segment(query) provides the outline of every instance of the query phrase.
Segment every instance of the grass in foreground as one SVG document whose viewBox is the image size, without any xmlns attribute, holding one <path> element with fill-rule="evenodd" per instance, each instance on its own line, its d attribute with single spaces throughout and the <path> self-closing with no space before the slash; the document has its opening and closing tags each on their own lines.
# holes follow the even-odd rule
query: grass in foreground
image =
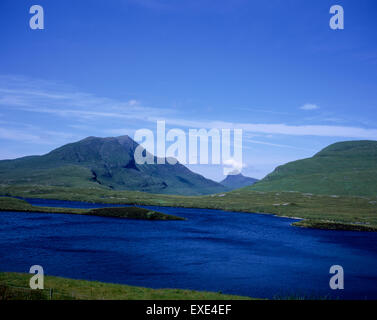
<svg viewBox="0 0 377 320">
<path fill-rule="evenodd" d="M 94 281 L 76 280 L 50 276 L 44 276 L 44 290 L 31 290 L 29 286 L 29 281 L 32 275 L 31 274 L 11 273 L 0 273 L 0 300 L 50 300 L 52 294 L 52 300 L 144 300 L 250 300 L 251 298 L 218 293 L 176 289 L 152 289 L 125 285 L 105 283 Z"/>
<path fill-rule="evenodd" d="M 40 207 L 32 205 L 23 200 L 7 197 L 0 197 L 0 211 L 7 211 L 30 212 L 63 213 L 86 215 L 90 215 L 108 217 L 149 220 L 184 220 L 184 218 L 166 214 L 155 211 L 137 207 L 123 207 L 109 208 L 87 209 L 58 208 L 52 207 Z"/>
</svg>

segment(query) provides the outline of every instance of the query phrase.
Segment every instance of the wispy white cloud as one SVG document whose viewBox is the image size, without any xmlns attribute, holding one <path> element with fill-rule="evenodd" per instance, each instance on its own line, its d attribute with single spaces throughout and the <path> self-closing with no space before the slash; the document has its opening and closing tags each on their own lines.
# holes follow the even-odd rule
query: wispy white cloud
<svg viewBox="0 0 377 320">
<path fill-rule="evenodd" d="M 128 120 L 126 126 L 116 128 L 107 126 L 103 131 L 116 133 L 129 132 L 130 128 L 138 126 L 142 127 L 154 125 L 157 120 L 165 120 L 168 126 L 195 128 L 243 129 L 245 132 L 253 134 L 330 137 L 368 139 L 377 139 L 377 129 L 352 126 L 328 125 L 319 124 L 305 125 L 293 125 L 282 123 L 248 123 L 211 120 L 189 120 L 183 115 L 177 116 L 176 112 L 169 108 L 159 108 L 147 107 L 135 99 L 121 101 L 72 90 L 59 91 L 59 86 L 49 85 L 42 81 L 36 82 L 30 87 L 30 80 L 16 78 L 16 80 L 8 79 L 4 82 L 4 77 L 0 77 L 0 107 L 38 113 L 50 114 L 59 117 L 66 117 L 69 125 L 74 125 L 81 120 L 86 126 L 90 120 L 101 124 L 109 120 L 108 125 L 116 119 L 123 120 Z M 313 110 L 319 107 L 310 103 L 302 107 L 307 110 Z M 268 144 L 265 142 L 254 140 L 253 143 Z"/>
<path fill-rule="evenodd" d="M 236 108 L 231 108 L 233 109 L 243 111 L 252 112 L 265 113 L 279 115 L 293 115 L 293 113 L 280 111 L 272 110 L 264 108 L 244 107 L 234 107 Z"/>
<path fill-rule="evenodd" d="M 300 107 L 301 110 L 314 110 L 319 109 L 319 106 L 315 104 L 313 104 L 307 103 Z"/>
<path fill-rule="evenodd" d="M 281 124 L 253 123 L 239 123 L 219 121 L 193 121 L 181 119 L 166 119 L 166 122 L 173 125 L 188 127 L 192 127 L 215 128 L 242 129 L 247 132 L 255 133 L 283 135 L 300 136 L 338 137 L 347 138 L 373 139 L 377 139 L 377 129 L 371 128 L 365 128 L 346 126 L 316 125 L 293 125 Z"/>
<path fill-rule="evenodd" d="M 259 144 L 268 146 L 272 146 L 282 148 L 290 148 L 300 150 L 314 151 L 314 150 L 298 147 L 290 145 L 280 144 L 267 142 L 251 139 L 244 139 L 248 142 L 254 144 Z"/>
<path fill-rule="evenodd" d="M 172 109 L 166 108 L 152 108 L 144 106 L 138 101 L 133 99 L 122 101 L 105 97 L 101 97 L 88 93 L 70 90 L 63 86 L 63 90 L 57 85 L 40 81 L 38 86 L 34 83 L 30 86 L 31 80 L 20 77 L 10 77 L 0 76 L 0 107 L 5 108 L 37 113 L 43 113 L 78 120 L 83 120 L 87 121 L 107 118 L 128 119 L 134 119 L 142 121 L 154 121 L 149 118 L 152 117 L 163 116 L 172 113 Z"/>
<path fill-rule="evenodd" d="M 23 132 L 23 131 L 11 129 L 0 128 L 0 139 L 4 139 L 18 141 L 23 141 L 36 143 L 34 142 L 40 142 L 40 137 L 36 135 L 28 133 Z"/>
<path fill-rule="evenodd" d="M 78 138 L 76 135 L 63 132 L 44 130 L 41 129 L 27 130 L 8 128 L 0 128 L 0 139 L 5 139 L 7 140 L 23 142 L 39 144 L 54 145 L 57 141 L 64 142 L 72 141 L 72 139 Z"/>
</svg>

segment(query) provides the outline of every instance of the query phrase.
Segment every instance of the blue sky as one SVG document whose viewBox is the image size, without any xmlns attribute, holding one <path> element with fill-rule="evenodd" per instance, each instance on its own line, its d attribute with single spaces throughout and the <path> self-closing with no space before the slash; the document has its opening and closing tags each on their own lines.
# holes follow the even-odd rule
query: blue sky
<svg viewBox="0 0 377 320">
<path fill-rule="evenodd" d="M 329 144 L 344 140 L 377 139 L 377 2 L 373 0 L 348 1 L 306 0 L 266 1 L 226 0 L 137 0 L 45 1 L 1 0 L 0 5 L 0 159 L 45 153 L 63 144 L 89 136 L 112 136 L 128 134 L 132 137 L 135 130 L 142 128 L 155 128 L 157 119 L 166 120 L 169 128 L 197 128 L 226 127 L 244 129 L 244 174 L 260 178 L 285 162 L 311 156 Z M 329 28 L 329 8 L 335 4 L 343 5 L 345 13 L 345 29 L 335 31 Z M 43 5 L 45 13 L 45 30 L 29 29 L 29 8 L 35 4 Z M 202 165 L 191 168 L 215 180 L 223 179 L 221 166 Z"/>
</svg>

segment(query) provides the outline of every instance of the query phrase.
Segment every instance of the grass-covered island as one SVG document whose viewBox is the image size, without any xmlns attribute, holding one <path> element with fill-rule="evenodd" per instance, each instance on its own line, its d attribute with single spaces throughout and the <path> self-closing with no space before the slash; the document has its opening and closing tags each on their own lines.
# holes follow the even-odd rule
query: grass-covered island
<svg viewBox="0 0 377 320">
<path fill-rule="evenodd" d="M 373 232 L 377 232 L 377 228 L 374 226 L 369 226 L 364 224 L 356 223 L 351 224 L 349 223 L 343 223 L 331 221 L 325 221 L 327 220 L 319 221 L 313 220 L 307 219 L 309 220 L 303 220 L 296 222 L 295 221 L 292 225 L 294 226 L 306 228 L 310 228 L 327 230 L 354 231 Z"/>
<path fill-rule="evenodd" d="M 115 207 L 92 209 L 77 209 L 67 208 L 45 207 L 34 206 L 23 200 L 9 197 L 0 197 L 0 211 L 34 212 L 49 213 L 64 213 L 86 215 L 121 218 L 131 219 L 154 220 L 184 220 L 184 218 L 155 211 L 133 206 L 125 207 Z"/>
<path fill-rule="evenodd" d="M 44 276 L 44 290 L 31 290 L 29 286 L 29 281 L 32 275 L 31 274 L 11 273 L 0 273 L 0 300 L 97 300 L 173 300 L 248 300 L 252 298 L 239 296 L 227 295 L 221 293 L 207 292 L 177 289 L 156 289 L 116 284 L 105 283 L 94 281 L 76 280 L 51 276 Z"/>
</svg>

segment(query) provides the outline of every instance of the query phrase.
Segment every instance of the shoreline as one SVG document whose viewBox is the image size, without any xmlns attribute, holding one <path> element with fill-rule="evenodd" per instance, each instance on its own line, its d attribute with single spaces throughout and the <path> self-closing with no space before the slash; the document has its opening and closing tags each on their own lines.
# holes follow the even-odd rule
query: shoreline
<svg viewBox="0 0 377 320">
<path fill-rule="evenodd" d="M 201 207 L 167 204 L 163 205 L 151 204 L 146 204 L 142 202 L 116 203 L 95 201 L 95 202 L 49 198 L 29 197 L 29 199 L 34 199 L 58 201 L 72 201 L 93 204 L 112 204 L 132 206 L 133 205 L 167 207 L 169 207 L 215 210 L 219 210 L 227 212 L 233 212 L 251 214 L 257 214 L 270 215 L 283 218 L 299 220 L 291 223 L 291 227 L 308 228 L 321 230 L 336 231 L 334 230 L 343 231 L 372 232 L 377 232 L 377 227 L 365 224 L 349 223 L 325 219 L 320 219 L 316 220 L 308 218 L 294 216 L 282 215 L 266 212 L 253 212 L 245 210 L 243 211 L 230 210 L 219 207 L 215 208 L 211 207 Z M 5 196 L 1 195 L 0 200 L 6 198 L 16 199 L 25 202 L 30 206 L 32 210 L 15 209 L 9 210 L 3 210 L 0 205 L 0 211 L 36 212 L 47 213 L 59 213 L 88 215 L 121 218 L 131 218 L 127 217 L 114 216 L 103 214 L 89 214 L 94 209 L 81 209 L 57 207 L 39 207 L 29 204 L 26 197 Z M 132 217 L 131 219 L 158 220 L 186 220 L 183 218 L 167 214 L 159 213 L 157 214 L 163 215 L 156 219 Z M 109 207 L 105 208 L 100 208 L 110 211 L 109 208 L 113 209 L 118 207 Z"/>
</svg>

